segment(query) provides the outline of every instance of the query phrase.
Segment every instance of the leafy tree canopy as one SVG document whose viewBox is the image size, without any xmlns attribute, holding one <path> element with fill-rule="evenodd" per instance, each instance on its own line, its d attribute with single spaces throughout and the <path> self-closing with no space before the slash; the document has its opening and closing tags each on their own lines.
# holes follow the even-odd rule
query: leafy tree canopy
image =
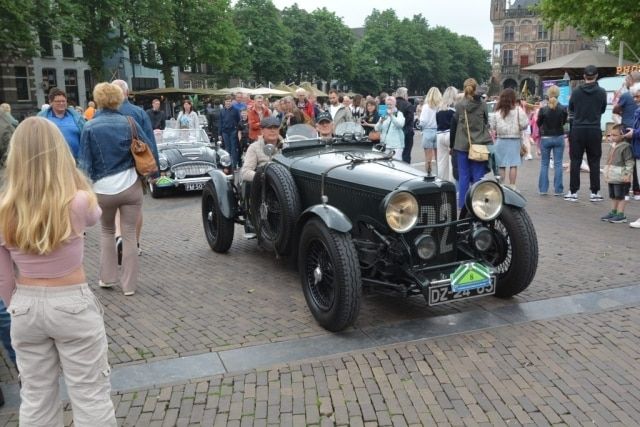
<svg viewBox="0 0 640 427">
<path fill-rule="evenodd" d="M 594 37 L 606 37 L 611 41 L 613 46 L 617 48 L 619 41 L 625 41 L 638 53 L 640 53 L 640 34 L 637 25 L 640 19 L 640 10 L 637 1 L 627 0 L 541 0 L 537 7 L 543 17 L 547 26 L 551 28 L 556 22 L 562 26 L 574 26 L 587 35 Z"/>
</svg>

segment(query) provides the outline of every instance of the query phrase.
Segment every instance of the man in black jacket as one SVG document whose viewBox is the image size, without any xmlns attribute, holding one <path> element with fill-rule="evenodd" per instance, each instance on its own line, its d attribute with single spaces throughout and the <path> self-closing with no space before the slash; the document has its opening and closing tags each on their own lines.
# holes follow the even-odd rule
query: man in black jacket
<svg viewBox="0 0 640 427">
<path fill-rule="evenodd" d="M 160 110 L 160 100 L 156 98 L 152 102 L 152 108 L 147 110 L 146 112 L 150 118 L 151 124 L 153 130 L 159 129 L 160 130 L 164 130 L 166 126 L 166 120 L 165 113 Z"/>
<path fill-rule="evenodd" d="M 398 110 L 405 116 L 405 123 L 403 129 L 405 138 L 402 156 L 402 160 L 407 163 L 411 164 L 411 154 L 414 136 L 413 124 L 414 122 L 415 108 L 408 100 L 408 93 L 407 88 L 401 87 L 396 90 L 396 103 Z"/>
<path fill-rule="evenodd" d="M 600 163 L 602 152 L 602 135 L 600 123 L 602 114 L 606 111 L 607 99 L 605 90 L 599 87 L 596 81 L 598 74 L 597 67 L 590 65 L 585 68 L 583 75 L 585 82 L 572 92 L 569 102 L 569 113 L 572 118 L 570 137 L 570 191 L 564 196 L 565 200 L 574 202 L 578 200 L 578 192 L 580 185 L 580 167 L 585 150 L 590 171 L 590 202 L 596 202 L 604 200 L 600 194 Z"/>
</svg>

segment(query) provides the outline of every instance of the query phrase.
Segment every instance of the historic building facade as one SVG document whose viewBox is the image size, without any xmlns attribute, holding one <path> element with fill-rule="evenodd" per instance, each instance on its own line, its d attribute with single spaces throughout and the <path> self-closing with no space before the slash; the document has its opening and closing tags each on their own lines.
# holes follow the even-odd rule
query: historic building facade
<svg viewBox="0 0 640 427">
<path fill-rule="evenodd" d="M 551 29 L 545 27 L 541 17 L 530 8 L 537 4 L 539 0 L 516 0 L 512 2 L 507 0 L 491 0 L 490 18 L 494 28 L 492 60 L 492 78 L 499 83 L 501 89 L 509 87 L 521 92 L 525 84 L 528 92 L 532 94 L 539 93 L 539 80 L 536 75 L 523 71 L 525 67 L 575 52 L 575 51 L 594 48 L 594 44 L 588 39 L 584 37 L 573 27 L 566 27 L 561 30 L 558 25 Z"/>
</svg>

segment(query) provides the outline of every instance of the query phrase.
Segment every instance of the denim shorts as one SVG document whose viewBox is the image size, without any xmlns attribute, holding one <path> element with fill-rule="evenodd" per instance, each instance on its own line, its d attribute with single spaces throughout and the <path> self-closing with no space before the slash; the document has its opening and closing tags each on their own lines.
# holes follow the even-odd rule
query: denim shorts
<svg viewBox="0 0 640 427">
<path fill-rule="evenodd" d="M 423 129 L 422 134 L 422 145 L 423 149 L 434 149 L 436 148 L 437 134 L 437 130 L 435 129 Z"/>
</svg>

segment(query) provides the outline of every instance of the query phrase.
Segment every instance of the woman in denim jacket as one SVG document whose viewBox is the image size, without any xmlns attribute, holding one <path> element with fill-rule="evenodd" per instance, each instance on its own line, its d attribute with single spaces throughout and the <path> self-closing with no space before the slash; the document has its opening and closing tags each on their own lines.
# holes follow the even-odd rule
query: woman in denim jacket
<svg viewBox="0 0 640 427">
<path fill-rule="evenodd" d="M 109 288 L 118 282 L 118 271 L 115 235 L 115 214 L 119 209 L 123 241 L 122 271 L 120 281 L 124 295 L 129 296 L 135 294 L 138 272 L 138 261 L 136 239 L 136 223 L 141 211 L 143 192 L 130 149 L 132 137 L 131 125 L 136 127 L 137 137 L 142 140 L 150 147 L 157 163 L 159 163 L 155 141 L 150 141 L 143 130 L 134 120 L 130 122 L 118 109 L 124 98 L 122 90 L 116 85 L 109 83 L 100 83 L 94 88 L 93 97 L 99 109 L 94 118 L 85 125 L 81 137 L 79 160 L 79 165 L 93 181 L 93 189 L 97 195 L 99 204 L 102 210 L 100 249 L 99 286 Z"/>
<path fill-rule="evenodd" d="M 385 103 L 387 108 L 386 115 L 382 116 L 374 128 L 375 130 L 380 132 L 381 136 L 381 141 L 385 146 L 387 151 L 395 151 L 394 159 L 398 160 L 402 160 L 402 153 L 404 146 L 404 133 L 403 129 L 405 122 L 405 117 L 396 107 L 396 99 L 392 96 L 387 96 L 385 99 Z"/>
</svg>

